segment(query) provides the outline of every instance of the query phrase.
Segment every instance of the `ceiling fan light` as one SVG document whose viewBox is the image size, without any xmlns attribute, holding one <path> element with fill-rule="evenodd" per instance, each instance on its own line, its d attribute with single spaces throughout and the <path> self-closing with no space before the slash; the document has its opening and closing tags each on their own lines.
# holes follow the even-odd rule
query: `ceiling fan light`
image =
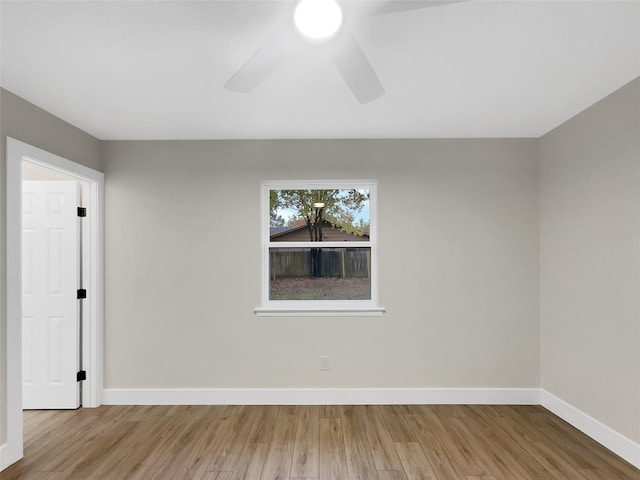
<svg viewBox="0 0 640 480">
<path fill-rule="evenodd" d="M 296 7 L 294 14 L 294 23 L 299 32 L 306 37 L 313 40 L 324 40 L 329 38 L 338 31 L 342 23 L 342 10 L 335 0 L 301 0 Z"/>
</svg>

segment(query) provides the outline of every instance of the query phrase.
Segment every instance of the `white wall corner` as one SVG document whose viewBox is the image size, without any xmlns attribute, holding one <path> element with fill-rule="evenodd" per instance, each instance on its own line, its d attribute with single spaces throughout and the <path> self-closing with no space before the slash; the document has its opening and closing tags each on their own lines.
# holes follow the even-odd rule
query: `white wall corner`
<svg viewBox="0 0 640 480">
<path fill-rule="evenodd" d="M 570 424 L 595 440 L 637 468 L 640 468 L 640 444 L 636 443 L 570 404 L 548 392 L 541 389 L 540 396 L 540 404 L 547 409 Z"/>
</svg>

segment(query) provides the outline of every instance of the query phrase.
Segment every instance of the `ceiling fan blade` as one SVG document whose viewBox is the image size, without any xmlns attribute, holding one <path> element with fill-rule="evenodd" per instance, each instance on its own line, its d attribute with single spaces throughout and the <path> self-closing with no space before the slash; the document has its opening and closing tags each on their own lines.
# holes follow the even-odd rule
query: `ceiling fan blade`
<svg viewBox="0 0 640 480">
<path fill-rule="evenodd" d="M 224 85 L 226 89 L 237 92 L 244 93 L 252 91 L 274 71 L 283 60 L 292 55 L 300 48 L 300 41 L 293 33 L 290 28 L 282 27 L 259 49 L 246 61 Z"/>
<path fill-rule="evenodd" d="M 403 12 L 413 10 L 433 7 L 468 1 L 470 0 L 386 0 L 388 1 L 374 2 L 380 6 L 373 6 L 368 15 L 380 15 Z"/>
<path fill-rule="evenodd" d="M 353 35 L 346 35 L 342 41 L 333 52 L 333 60 L 338 70 L 349 87 L 357 99 L 361 103 L 368 103 L 378 98 L 383 95 L 385 91 L 378 77 L 366 55 Z"/>
</svg>

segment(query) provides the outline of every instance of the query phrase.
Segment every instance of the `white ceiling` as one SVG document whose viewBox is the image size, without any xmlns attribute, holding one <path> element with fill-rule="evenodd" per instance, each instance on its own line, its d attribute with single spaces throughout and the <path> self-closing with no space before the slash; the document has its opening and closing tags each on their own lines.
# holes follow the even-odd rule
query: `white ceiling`
<svg viewBox="0 0 640 480">
<path fill-rule="evenodd" d="M 223 85 L 236 70 L 289 19 L 294 3 L 286 1 L 71 1 L 1 1 L 1 86 L 101 139 L 330 138 L 539 137 L 640 75 L 640 1 L 495 1 L 477 0 L 382 16 L 366 17 L 351 27 L 387 91 L 384 96 L 368 104 L 359 105 L 322 48 L 314 48 L 280 66 L 254 92 L 242 94 L 224 90 Z"/>
</svg>

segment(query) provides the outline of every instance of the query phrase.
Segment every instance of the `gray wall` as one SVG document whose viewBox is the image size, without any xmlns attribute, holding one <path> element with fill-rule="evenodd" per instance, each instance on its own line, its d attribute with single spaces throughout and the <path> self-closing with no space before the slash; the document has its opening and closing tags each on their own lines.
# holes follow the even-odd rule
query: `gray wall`
<svg viewBox="0 0 640 480">
<path fill-rule="evenodd" d="M 71 125 L 0 87 L 0 170 L 2 181 L 0 181 L 0 326 L 0 345 L 4 345 L 4 337 L 6 325 L 5 294 L 5 267 L 6 249 L 5 245 L 6 207 L 5 185 L 6 159 L 6 136 L 12 137 L 50 152 L 98 170 L 102 170 L 100 141 Z M 5 404 L 5 353 L 3 348 L 0 355 L 0 406 Z M 0 444 L 3 440 L 2 435 L 6 412 L 0 407 Z"/>
<path fill-rule="evenodd" d="M 106 388 L 349 387 L 538 387 L 539 379 L 537 158 L 535 140 L 305 140 L 301 141 L 113 141 L 105 144 L 106 212 Z M 368 178 L 378 179 L 380 299 L 389 312 L 378 318 L 257 318 L 252 310 L 260 304 L 261 267 L 260 228 L 260 181 L 274 179 L 329 179 Z M 319 370 L 319 355 L 330 356 L 331 372 L 322 374 Z"/>
<path fill-rule="evenodd" d="M 99 171 L 103 171 L 101 156 L 101 141 L 53 115 L 4 89 L 0 88 L 0 100 L 2 137 L 0 142 L 3 170 L 4 174 L 5 137 L 9 136 L 42 149 Z"/>
<path fill-rule="evenodd" d="M 639 78 L 543 137 L 540 143 L 541 166 L 540 189 L 541 273 L 541 333 L 542 383 L 543 388 L 636 442 L 640 442 L 640 80 Z"/>
</svg>

